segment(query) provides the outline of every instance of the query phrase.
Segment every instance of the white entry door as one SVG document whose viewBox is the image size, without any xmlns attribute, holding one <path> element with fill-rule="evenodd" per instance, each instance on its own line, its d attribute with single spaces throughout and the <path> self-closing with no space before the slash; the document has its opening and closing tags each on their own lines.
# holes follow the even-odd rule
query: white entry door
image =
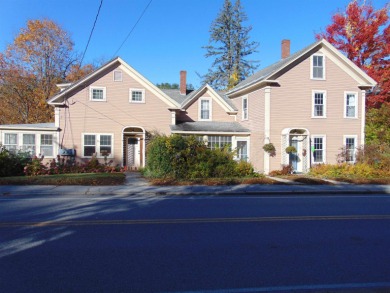
<svg viewBox="0 0 390 293">
<path fill-rule="evenodd" d="M 139 138 L 133 137 L 129 137 L 127 140 L 127 166 L 130 167 L 140 167 L 140 142 Z"/>
</svg>

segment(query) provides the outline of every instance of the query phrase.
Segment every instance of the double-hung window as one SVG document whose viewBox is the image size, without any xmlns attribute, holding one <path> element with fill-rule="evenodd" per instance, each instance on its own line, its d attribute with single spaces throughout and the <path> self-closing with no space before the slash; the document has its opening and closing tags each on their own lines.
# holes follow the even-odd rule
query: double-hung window
<svg viewBox="0 0 390 293">
<path fill-rule="evenodd" d="M 36 153 L 36 147 L 35 138 L 35 134 L 23 134 L 23 144 L 22 148 L 24 152 L 29 152 L 33 157 Z"/>
<path fill-rule="evenodd" d="M 86 157 L 92 157 L 95 153 L 98 157 L 102 157 L 106 156 L 110 157 L 112 154 L 112 144 L 113 142 L 112 135 L 108 134 L 84 134 L 83 139 L 83 156 Z"/>
<path fill-rule="evenodd" d="M 344 143 L 346 155 L 346 162 L 350 163 L 354 163 L 356 158 L 356 146 L 357 136 L 344 136 Z"/>
<path fill-rule="evenodd" d="M 246 97 L 243 97 L 242 102 L 242 120 L 248 120 L 248 97 L 244 96 Z"/>
<path fill-rule="evenodd" d="M 325 79 L 325 59 L 324 55 L 322 55 L 316 54 L 312 56 L 311 61 L 311 78 L 313 79 L 317 79 L 321 80 Z"/>
<path fill-rule="evenodd" d="M 49 134 L 41 134 L 40 147 L 40 154 L 46 157 L 52 157 L 54 152 L 53 151 L 53 135 Z"/>
<path fill-rule="evenodd" d="M 313 91 L 312 96 L 312 118 L 326 118 L 326 91 Z"/>
<path fill-rule="evenodd" d="M 317 164 L 326 162 L 326 137 L 324 136 L 313 136 L 312 139 L 312 159 L 313 163 Z"/>
<path fill-rule="evenodd" d="M 18 149 L 18 135 L 15 133 L 5 133 L 4 136 L 4 147 L 9 151 L 15 154 Z"/>
<path fill-rule="evenodd" d="M 212 120 L 211 117 L 211 100 L 209 99 L 200 99 L 199 101 L 200 105 L 199 110 L 199 120 Z"/>
<path fill-rule="evenodd" d="M 345 101 L 344 105 L 345 105 L 344 113 L 344 117 L 347 118 L 357 118 L 357 93 L 353 93 L 347 92 L 345 94 Z"/>
<path fill-rule="evenodd" d="M 130 103 L 145 103 L 145 90 L 143 89 L 130 89 L 130 97 L 129 99 Z"/>
<path fill-rule="evenodd" d="M 106 101 L 106 88 L 104 87 L 91 86 L 90 89 L 90 100 L 93 101 Z"/>
</svg>

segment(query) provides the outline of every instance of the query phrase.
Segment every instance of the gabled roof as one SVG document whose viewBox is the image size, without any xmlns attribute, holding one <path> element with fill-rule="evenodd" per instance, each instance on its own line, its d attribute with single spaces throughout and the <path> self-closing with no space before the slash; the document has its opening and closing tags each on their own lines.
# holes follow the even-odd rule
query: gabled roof
<svg viewBox="0 0 390 293">
<path fill-rule="evenodd" d="M 192 133 L 250 133 L 250 131 L 237 122 L 228 122 L 206 121 L 198 121 L 196 122 L 186 122 L 179 124 L 170 126 L 172 133 L 181 133 L 185 132 Z"/>
<path fill-rule="evenodd" d="M 109 68 L 115 65 L 121 65 L 125 72 L 135 79 L 150 91 L 162 100 L 171 108 L 179 108 L 180 104 L 176 101 L 167 95 L 138 72 L 119 57 L 116 57 L 99 68 L 90 74 L 86 76 L 77 82 L 72 84 L 68 87 L 58 93 L 47 101 L 49 105 L 63 105 L 66 99 L 70 97 L 72 92 L 85 85 L 89 81 L 95 77 Z"/>
<path fill-rule="evenodd" d="M 226 96 L 224 92 L 218 92 L 213 89 L 210 85 L 206 84 L 191 93 L 190 93 L 181 104 L 181 109 L 186 109 L 198 99 L 205 91 L 209 91 L 210 95 L 217 100 L 227 113 L 228 112 L 237 112 L 237 109 L 227 96 Z"/>
<path fill-rule="evenodd" d="M 173 99 L 178 103 L 181 105 L 186 98 L 194 91 L 192 90 L 187 90 L 187 94 L 185 95 L 184 95 L 180 93 L 180 89 L 161 89 L 164 93 Z"/>
<path fill-rule="evenodd" d="M 232 89 L 226 93 L 228 97 L 233 94 L 237 93 L 250 87 L 263 82 L 277 83 L 277 81 L 273 78 L 277 78 L 281 71 L 299 59 L 303 58 L 308 55 L 322 47 L 325 47 L 340 59 L 352 70 L 356 72 L 362 79 L 366 81 L 366 86 L 375 86 L 376 82 L 350 60 L 327 41 L 323 39 L 312 44 L 293 54 L 288 57 L 281 60 L 253 74 L 253 75 L 242 81 Z"/>
</svg>

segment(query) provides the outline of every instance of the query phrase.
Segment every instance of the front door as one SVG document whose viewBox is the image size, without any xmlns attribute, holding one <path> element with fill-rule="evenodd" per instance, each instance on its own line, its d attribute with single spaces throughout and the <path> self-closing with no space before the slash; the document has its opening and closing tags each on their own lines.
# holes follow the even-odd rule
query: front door
<svg viewBox="0 0 390 293">
<path fill-rule="evenodd" d="M 298 140 L 294 139 L 293 138 L 290 142 L 290 145 L 294 147 L 296 147 L 295 148 L 297 152 L 295 153 L 291 153 L 289 154 L 289 158 L 290 164 L 292 167 L 293 172 L 298 173 L 302 172 L 302 168 L 301 155 L 301 146 L 302 142 Z"/>
<path fill-rule="evenodd" d="M 140 142 L 139 138 L 135 137 L 129 137 L 127 140 L 127 166 L 130 168 L 136 168 L 140 167 Z"/>
</svg>

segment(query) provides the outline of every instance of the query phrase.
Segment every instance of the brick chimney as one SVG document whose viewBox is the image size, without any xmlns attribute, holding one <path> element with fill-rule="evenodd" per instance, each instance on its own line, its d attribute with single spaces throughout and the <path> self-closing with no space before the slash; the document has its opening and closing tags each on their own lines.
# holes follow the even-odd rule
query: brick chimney
<svg viewBox="0 0 390 293">
<path fill-rule="evenodd" d="M 180 72 L 180 94 L 182 95 L 186 95 L 186 74 L 187 72 L 183 70 L 181 71 Z"/>
<path fill-rule="evenodd" d="M 284 39 L 283 41 L 282 39 L 281 47 L 282 47 L 281 49 L 282 59 L 284 59 L 290 56 L 290 40 Z"/>
</svg>

